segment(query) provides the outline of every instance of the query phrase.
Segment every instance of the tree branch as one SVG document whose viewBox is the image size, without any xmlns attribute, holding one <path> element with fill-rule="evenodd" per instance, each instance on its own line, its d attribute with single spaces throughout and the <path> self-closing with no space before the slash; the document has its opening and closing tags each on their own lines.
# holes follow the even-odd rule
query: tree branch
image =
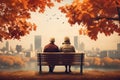
<svg viewBox="0 0 120 80">
<path fill-rule="evenodd" d="M 115 18 L 107 17 L 98 17 L 94 18 L 91 19 L 99 20 L 102 19 L 113 20 L 119 21 L 119 18 Z"/>
</svg>

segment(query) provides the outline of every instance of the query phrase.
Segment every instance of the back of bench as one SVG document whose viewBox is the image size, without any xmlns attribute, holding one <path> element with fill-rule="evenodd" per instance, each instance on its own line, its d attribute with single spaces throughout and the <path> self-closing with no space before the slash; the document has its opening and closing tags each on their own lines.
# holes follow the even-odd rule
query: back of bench
<svg viewBox="0 0 120 80">
<path fill-rule="evenodd" d="M 50 65 L 48 64 L 55 65 L 69 65 L 67 64 L 74 65 L 81 65 L 79 64 L 83 63 L 84 57 L 84 53 L 80 53 L 68 52 L 46 52 L 42 53 L 39 53 L 38 56 L 38 64 L 41 65 Z"/>
</svg>

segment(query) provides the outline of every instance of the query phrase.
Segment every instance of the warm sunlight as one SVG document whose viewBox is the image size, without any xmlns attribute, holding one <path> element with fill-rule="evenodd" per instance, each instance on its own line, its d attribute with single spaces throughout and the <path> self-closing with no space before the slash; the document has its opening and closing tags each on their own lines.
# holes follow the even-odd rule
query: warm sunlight
<svg viewBox="0 0 120 80">
<path fill-rule="evenodd" d="M 0 80 L 120 80 L 120 0 L 0 0 Z"/>
</svg>

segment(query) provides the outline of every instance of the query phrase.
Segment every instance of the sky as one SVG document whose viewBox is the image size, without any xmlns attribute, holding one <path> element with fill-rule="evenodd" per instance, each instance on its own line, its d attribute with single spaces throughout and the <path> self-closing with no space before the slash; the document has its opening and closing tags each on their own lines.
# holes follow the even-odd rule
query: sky
<svg viewBox="0 0 120 80">
<path fill-rule="evenodd" d="M 63 0 L 65 1 L 61 3 L 57 3 L 54 5 L 56 6 L 50 9 L 48 7 L 45 12 L 43 13 L 45 14 L 39 14 L 38 12 L 32 13 L 31 14 L 31 19 L 29 21 L 36 24 L 37 25 L 37 29 L 36 31 L 32 31 L 30 34 L 23 37 L 19 40 L 9 40 L 10 46 L 14 48 L 15 48 L 15 45 L 18 44 L 24 46 L 22 47 L 26 49 L 30 48 L 30 45 L 33 44 L 34 44 L 34 36 L 37 35 L 41 35 L 42 37 L 42 48 L 47 44 L 49 43 L 49 39 L 52 37 L 55 37 L 56 42 L 54 43 L 57 44 L 59 47 L 63 41 L 64 37 L 66 36 L 70 37 L 72 46 L 74 44 L 73 41 L 73 37 L 75 36 L 79 36 L 79 43 L 83 42 L 85 45 L 85 50 L 91 50 L 93 48 L 99 48 L 101 50 L 116 50 L 117 48 L 117 43 L 120 43 L 120 35 L 119 37 L 116 33 L 108 37 L 107 37 L 102 34 L 100 34 L 99 33 L 98 38 L 96 41 L 92 40 L 87 36 L 79 35 L 79 32 L 78 32 L 81 26 L 76 24 L 72 26 L 68 23 L 68 19 L 65 16 L 65 14 L 61 13 L 59 9 L 58 11 L 58 7 L 65 4 L 68 4 L 72 1 L 70 0 Z M 6 41 L 2 41 L 4 42 L 0 42 L 0 48 L 4 46 Z"/>
</svg>

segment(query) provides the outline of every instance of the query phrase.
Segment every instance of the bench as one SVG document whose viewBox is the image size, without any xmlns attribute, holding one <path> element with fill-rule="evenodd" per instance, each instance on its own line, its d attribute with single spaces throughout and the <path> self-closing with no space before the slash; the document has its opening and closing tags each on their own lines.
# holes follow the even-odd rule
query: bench
<svg viewBox="0 0 120 80">
<path fill-rule="evenodd" d="M 80 67 L 80 74 L 83 74 L 83 67 L 84 57 L 84 53 L 80 53 L 68 52 L 45 52 L 43 53 L 39 53 L 37 54 L 39 69 L 39 74 L 43 73 L 42 72 L 42 66 L 46 66 L 51 65 L 59 66 L 72 65 L 79 65 Z"/>
</svg>

